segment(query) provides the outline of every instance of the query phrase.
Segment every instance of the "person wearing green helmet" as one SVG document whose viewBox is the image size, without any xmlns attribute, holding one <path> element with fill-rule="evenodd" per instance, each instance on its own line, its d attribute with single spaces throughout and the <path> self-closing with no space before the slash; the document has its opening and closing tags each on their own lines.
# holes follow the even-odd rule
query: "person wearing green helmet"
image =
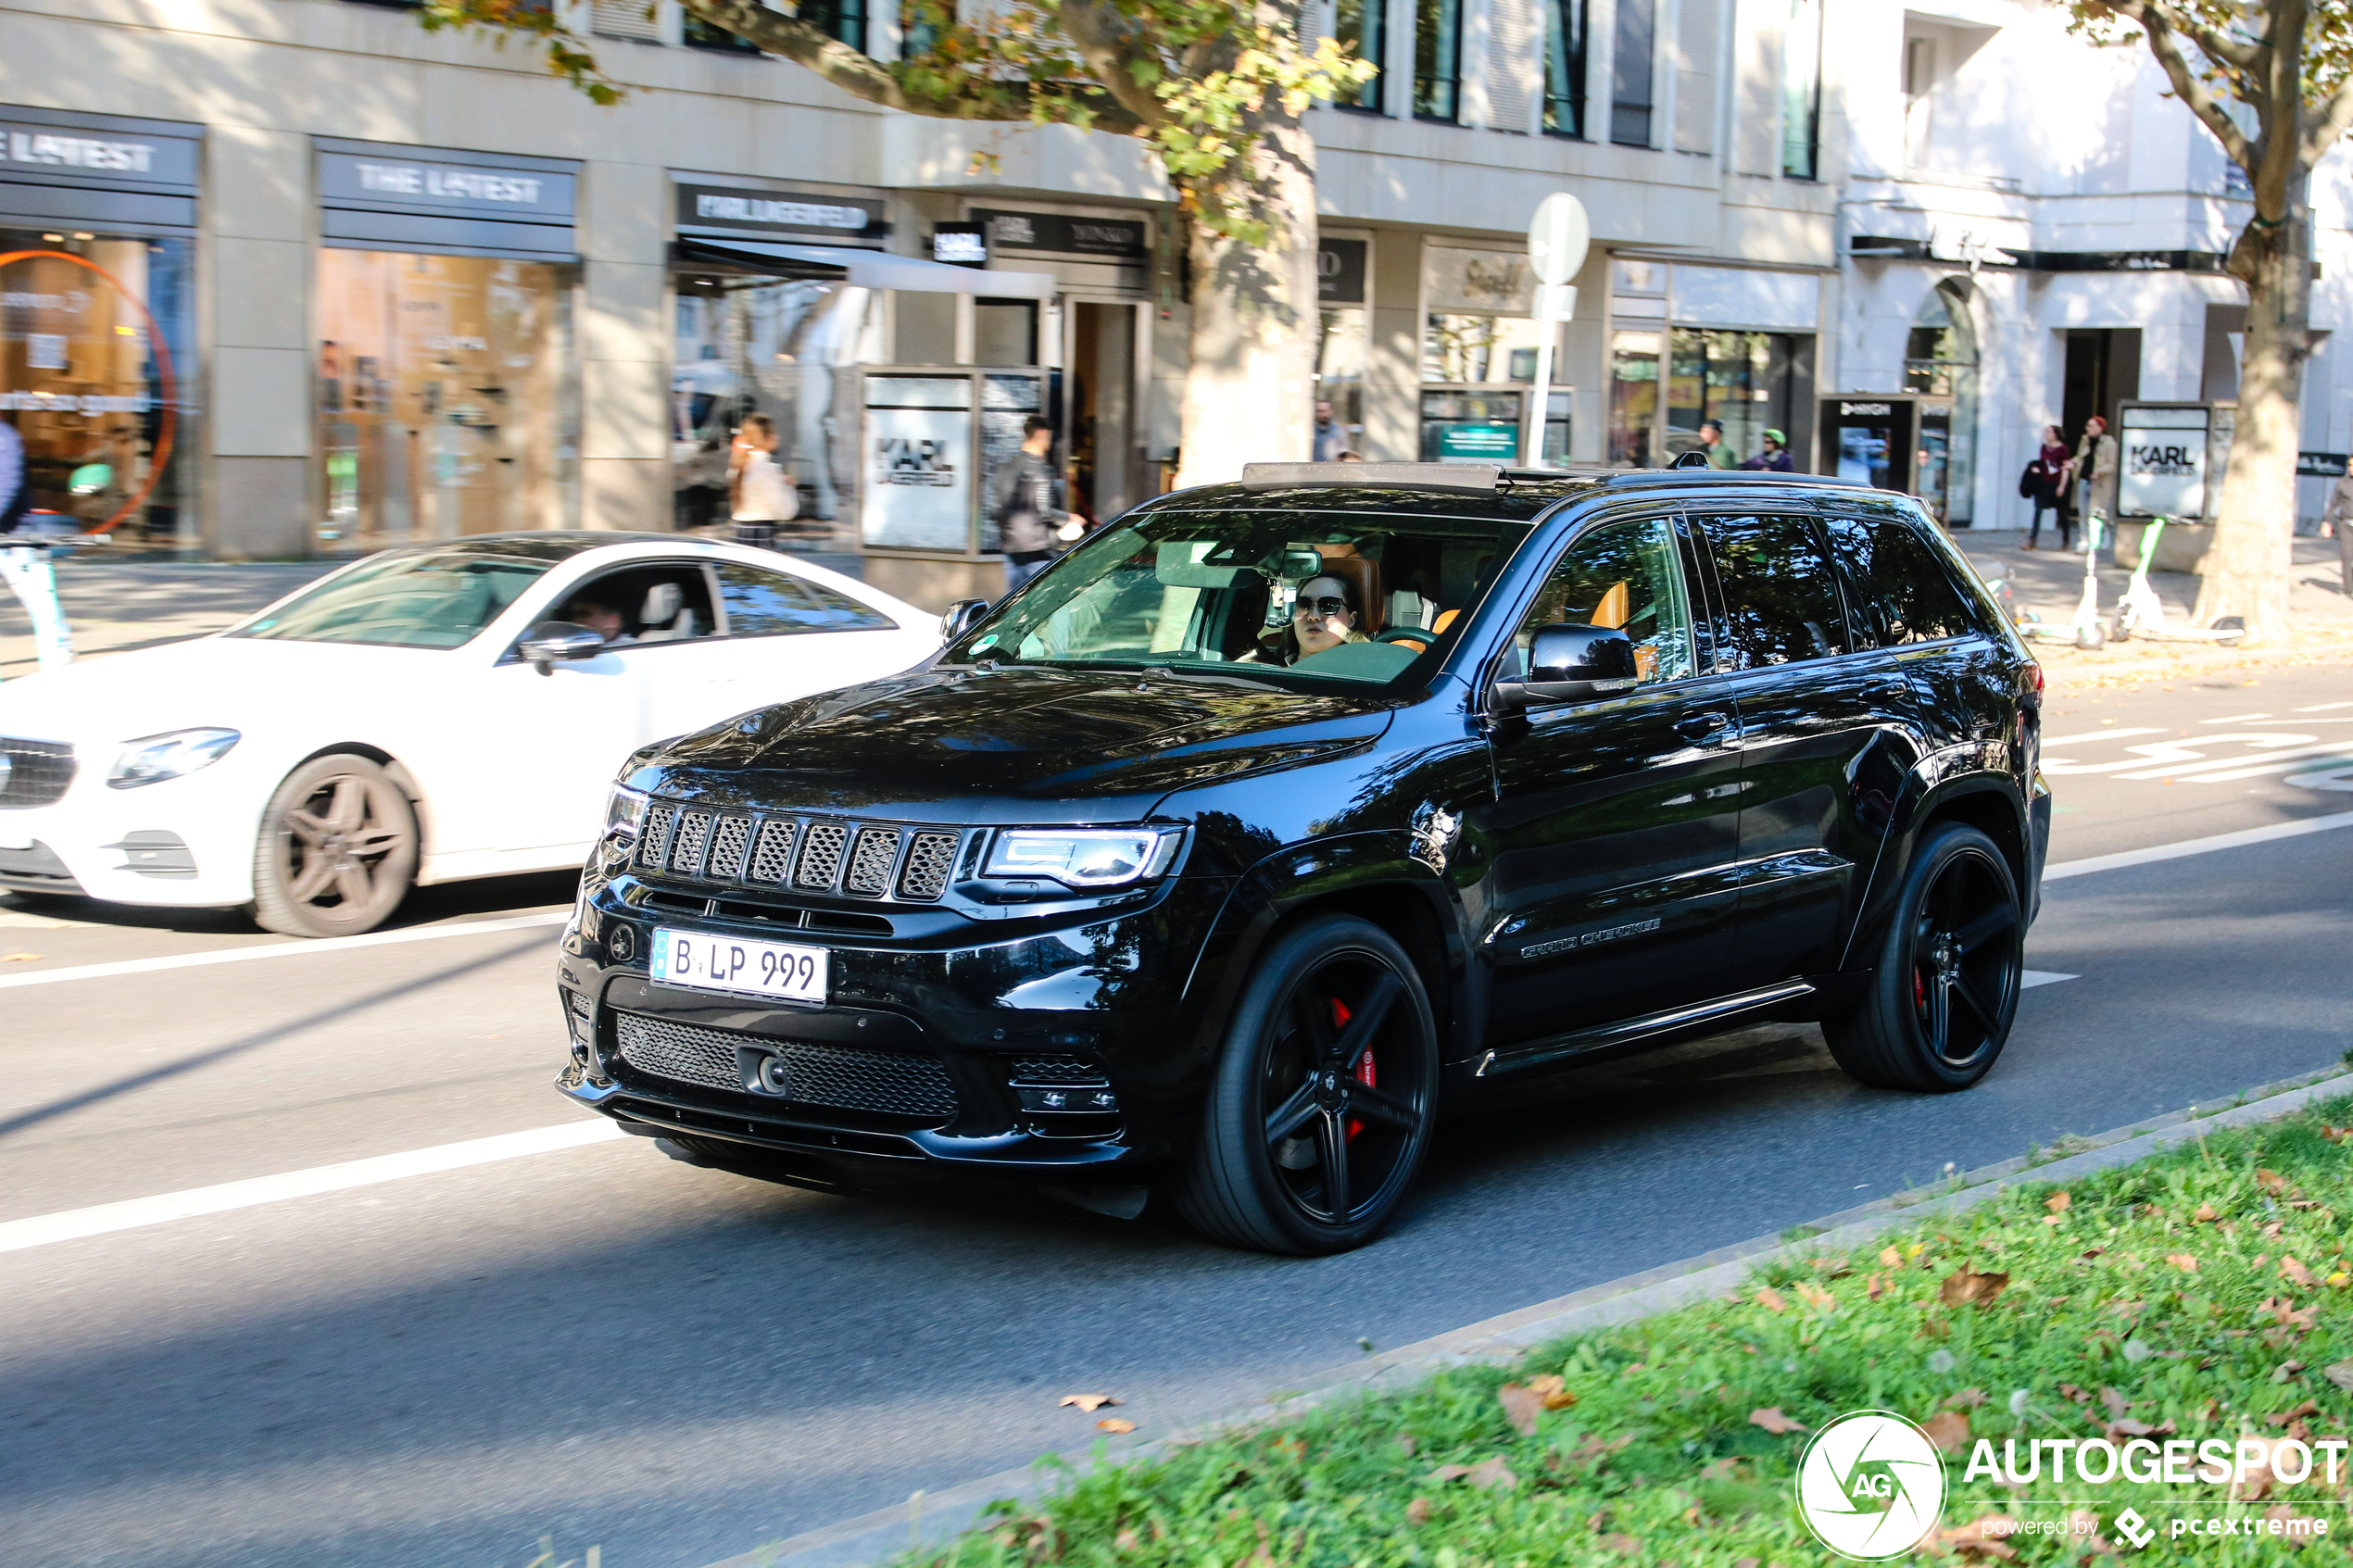
<svg viewBox="0 0 2353 1568">
<path fill-rule="evenodd" d="M 1783 472 L 1793 471 L 1793 461 L 1786 447 L 1786 438 L 1780 430 L 1768 428 L 1762 433 L 1763 449 L 1759 454 L 1741 465 L 1743 470 Z"/>
</svg>

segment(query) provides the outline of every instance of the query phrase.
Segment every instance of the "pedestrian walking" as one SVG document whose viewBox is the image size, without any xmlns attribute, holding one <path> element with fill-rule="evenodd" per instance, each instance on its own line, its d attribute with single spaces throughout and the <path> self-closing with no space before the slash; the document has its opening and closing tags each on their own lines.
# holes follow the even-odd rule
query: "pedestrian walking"
<svg viewBox="0 0 2353 1568">
<path fill-rule="evenodd" d="M 1348 429 L 1337 420 L 1333 405 L 1329 400 L 1318 399 L 1314 406 L 1315 420 L 1312 439 L 1312 460 L 1320 463 L 1340 460 L 1348 445 Z"/>
<path fill-rule="evenodd" d="M 1703 420 L 1699 426 L 1700 448 L 1711 469 L 1732 470 L 1741 466 L 1736 454 L 1724 438 L 1724 427 L 1720 421 L 1711 418 Z"/>
<path fill-rule="evenodd" d="M 2081 516 L 2097 510 L 2106 524 L 2113 527 L 2117 473 L 2117 444 L 2104 417 L 2094 415 L 2089 420 L 2070 463 L 2071 481 L 2082 499 Z M 2090 548 L 2087 530 L 2085 548 Z"/>
<path fill-rule="evenodd" d="M 0 418 L 0 572 L 31 621 L 40 667 L 44 671 L 61 668 L 71 661 L 70 633 L 57 593 L 50 550 L 46 540 L 26 531 L 30 513 L 31 483 L 22 441 L 13 422 Z"/>
<path fill-rule="evenodd" d="M 2032 499 L 2032 512 L 2029 535 L 2020 547 L 2031 551 L 2038 548 L 2044 511 L 2053 511 L 2062 551 L 2071 550 L 2074 523 L 2070 494 L 2070 454 L 2059 426 L 2047 423 L 2044 428 L 2042 444 L 2022 477 L 2021 493 Z"/>
<path fill-rule="evenodd" d="M 729 478 L 736 542 L 759 548 L 774 549 L 777 525 L 797 516 L 797 495 L 788 476 L 774 458 L 780 440 L 774 422 L 765 413 L 748 414 L 736 433 L 731 448 Z"/>
<path fill-rule="evenodd" d="M 1011 596 L 1043 570 L 1052 558 L 1055 537 L 1070 519 L 1056 503 L 1057 480 L 1048 460 L 1053 439 L 1052 422 L 1043 415 L 1031 415 L 1025 422 L 1024 444 L 997 474 L 991 514 L 998 525 L 1005 561 L 1006 594 Z"/>
<path fill-rule="evenodd" d="M 1762 433 L 1763 446 L 1759 454 L 1740 465 L 1743 470 L 1789 472 L 1793 470 L 1793 462 L 1785 444 L 1786 439 L 1782 432 L 1777 429 L 1768 429 Z"/>
</svg>

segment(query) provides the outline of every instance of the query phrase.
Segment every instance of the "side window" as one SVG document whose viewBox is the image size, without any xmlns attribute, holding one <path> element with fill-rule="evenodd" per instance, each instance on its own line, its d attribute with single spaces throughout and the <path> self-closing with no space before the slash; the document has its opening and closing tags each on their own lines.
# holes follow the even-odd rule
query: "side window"
<svg viewBox="0 0 2353 1568">
<path fill-rule="evenodd" d="M 823 584 L 781 572 L 771 571 L 724 561 L 717 566 L 732 637 L 784 635 L 824 632 L 896 629 L 897 623 L 879 611 Z"/>
<path fill-rule="evenodd" d="M 1710 517 L 1703 520 L 1725 606 L 1725 634 L 1719 655 L 1728 670 L 1756 669 L 1833 657 L 1848 650 L 1841 600 L 1833 571 L 1809 517 Z"/>
<path fill-rule="evenodd" d="M 1671 521 L 1660 519 L 1610 523 L 1575 542 L 1553 570 L 1516 637 L 1516 668 L 1524 675 L 1529 646 L 1539 627 L 1564 622 L 1622 628 L 1633 643 L 1638 671 L 1644 684 L 1688 677 L 1696 671 L 1691 611 Z"/>
<path fill-rule="evenodd" d="M 711 636 L 717 628 L 706 576 L 700 564 L 688 562 L 631 566 L 601 574 L 572 591 L 559 606 L 553 618 L 592 627 L 604 634 L 609 645 L 643 645 L 692 640 Z"/>
<path fill-rule="evenodd" d="M 1858 639 L 1868 646 L 1893 646 L 1969 634 L 1979 629 L 1940 555 L 1904 523 L 1886 519 L 1864 520 L 1839 518 L 1828 521 L 1832 546 L 1849 583 L 1856 617 Z"/>
</svg>

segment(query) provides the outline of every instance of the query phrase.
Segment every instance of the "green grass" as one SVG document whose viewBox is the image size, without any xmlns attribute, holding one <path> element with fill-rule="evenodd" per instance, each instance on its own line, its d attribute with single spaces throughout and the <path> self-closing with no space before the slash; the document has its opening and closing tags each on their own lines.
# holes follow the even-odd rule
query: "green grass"
<svg viewBox="0 0 2353 1568">
<path fill-rule="evenodd" d="M 1808 1429 L 1851 1409 L 1890 1409 L 1921 1422 L 1957 1411 L 1977 1438 L 2098 1437 L 2116 1415 L 2196 1438 L 2343 1433 L 2352 1397 L 2323 1375 L 2353 1356 L 2347 1212 L 2353 1212 L 2353 1139 L 2334 1141 L 2330 1124 L 2353 1121 L 2353 1098 L 2291 1118 L 2211 1136 L 2082 1181 L 2020 1186 L 1961 1214 L 1930 1218 L 1856 1252 L 1775 1261 L 1726 1298 L 1546 1345 L 1515 1367 L 1458 1368 L 1403 1392 L 1347 1401 L 1274 1424 L 1178 1448 L 1152 1461 L 1101 1465 L 1036 1508 L 1004 1504 L 957 1543 L 905 1560 L 937 1568 L 1001 1568 L 1042 1562 L 1177 1568 L 1545 1568 L 1551 1564 L 1755 1568 L 1831 1561 L 1797 1522 L 1791 1484 L 1806 1432 L 1768 1432 L 1751 1413 L 1773 1410 Z M 2149 1519 L 2260 1514 L 2282 1506 L 2330 1522 L 2326 1542 L 2167 1540 L 2125 1556 L 2149 1561 L 2342 1561 L 2353 1530 L 2337 1491 L 2313 1481 L 2232 1502 L 2221 1486 L 1964 1483 L 1965 1451 L 1949 1465 L 1948 1528 L 2006 1511 L 2023 1520 L 2061 1516 L 2021 1497 L 2093 1498 L 2101 1530 L 2128 1503 Z M 1526 1436 L 1508 1422 L 1498 1386 L 1555 1374 L 1576 1403 L 1540 1414 Z M 2014 1535 L 1993 1561 L 2087 1562 L 2085 1540 Z M 1940 1287 L 1961 1269 L 2008 1277 L 1991 1304 L 1946 1305 Z M 1441 1466 L 1491 1468 L 1441 1479 Z"/>
</svg>

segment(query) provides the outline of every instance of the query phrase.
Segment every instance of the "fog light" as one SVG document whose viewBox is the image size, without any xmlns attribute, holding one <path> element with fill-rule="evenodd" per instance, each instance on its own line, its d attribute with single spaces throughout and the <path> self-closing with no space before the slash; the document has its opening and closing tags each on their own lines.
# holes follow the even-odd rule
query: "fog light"
<svg viewBox="0 0 2353 1568">
<path fill-rule="evenodd" d="M 636 956 L 637 937 L 634 928 L 626 922 L 615 922 L 606 937 L 606 947 L 612 960 L 617 963 L 625 964 L 632 962 Z"/>
<path fill-rule="evenodd" d="M 1082 1086 L 1048 1088 L 1024 1087 L 1015 1090 L 1025 1112 L 1090 1114 L 1114 1112 L 1119 1109 L 1115 1094 L 1107 1088 Z"/>
<path fill-rule="evenodd" d="M 762 1092 L 781 1097 L 788 1097 L 791 1091 L 791 1083 L 787 1066 L 784 1057 L 768 1054 L 761 1059 L 756 1071 L 756 1083 Z"/>
</svg>

